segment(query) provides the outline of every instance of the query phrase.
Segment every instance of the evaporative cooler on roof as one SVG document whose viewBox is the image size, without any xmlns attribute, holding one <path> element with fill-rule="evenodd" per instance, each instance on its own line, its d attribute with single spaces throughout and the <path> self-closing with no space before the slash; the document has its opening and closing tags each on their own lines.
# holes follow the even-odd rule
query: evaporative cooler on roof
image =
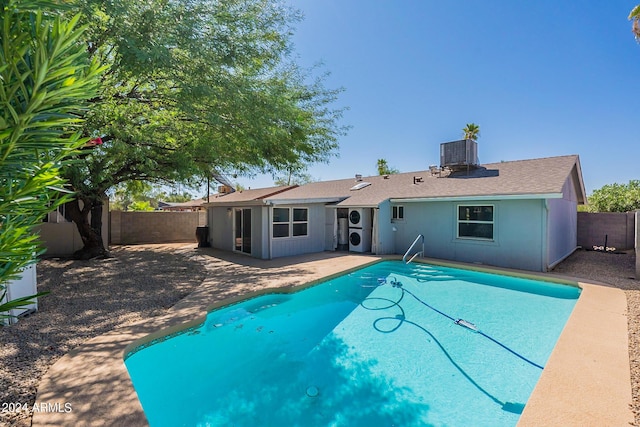
<svg viewBox="0 0 640 427">
<path fill-rule="evenodd" d="M 443 143 L 440 146 L 440 159 L 441 167 L 446 167 L 455 170 L 471 168 L 475 168 L 479 165 L 477 149 L 477 142 L 469 139 L 462 140 Z"/>
</svg>

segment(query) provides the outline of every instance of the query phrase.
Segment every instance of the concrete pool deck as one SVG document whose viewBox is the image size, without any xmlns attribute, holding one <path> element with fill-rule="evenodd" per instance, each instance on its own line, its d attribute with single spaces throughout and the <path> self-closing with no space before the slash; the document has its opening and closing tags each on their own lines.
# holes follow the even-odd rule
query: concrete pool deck
<svg viewBox="0 0 640 427">
<path fill-rule="evenodd" d="M 381 257 L 334 253 L 312 254 L 266 261 L 209 249 L 193 250 L 191 245 L 181 250 L 185 255 L 199 258 L 205 265 L 207 277 L 198 289 L 170 309 L 167 314 L 126 327 L 122 327 L 90 340 L 67 354 L 51 367 L 40 383 L 36 403 L 42 410 L 34 412 L 32 426 L 147 425 L 146 419 L 123 361 L 124 352 L 135 342 L 166 328 L 181 328 L 184 323 L 195 322 L 203 317 L 210 306 L 226 301 L 239 299 L 262 290 L 285 287 L 292 288 L 379 260 Z M 627 305 L 624 293 L 619 289 L 580 282 L 582 294 L 562 334 L 520 419 L 519 426 L 567 425 L 631 425 L 635 419 L 629 407 L 632 398 L 628 352 Z M 542 276 L 558 278 L 562 276 L 548 274 Z M 507 271 L 531 276 L 531 273 Z M 441 264 L 441 260 L 430 260 Z"/>
</svg>

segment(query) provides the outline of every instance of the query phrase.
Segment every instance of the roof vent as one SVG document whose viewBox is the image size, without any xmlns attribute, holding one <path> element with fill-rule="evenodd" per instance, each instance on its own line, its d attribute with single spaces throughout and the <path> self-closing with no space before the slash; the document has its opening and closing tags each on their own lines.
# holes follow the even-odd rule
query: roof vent
<svg viewBox="0 0 640 427">
<path fill-rule="evenodd" d="M 431 176 L 434 176 L 439 178 L 443 177 L 447 177 L 451 172 L 451 169 L 448 167 L 439 167 L 435 165 L 431 165 L 430 164 L 429 169 Z"/>
<path fill-rule="evenodd" d="M 356 191 L 371 185 L 371 183 L 369 182 L 361 182 L 350 188 L 351 191 Z"/>
<path fill-rule="evenodd" d="M 358 181 L 358 182 L 362 181 L 362 175 L 360 174 L 356 174 L 355 177 L 356 181 Z"/>
<path fill-rule="evenodd" d="M 414 176 L 413 179 L 413 183 L 415 184 L 424 182 L 423 181 L 423 177 L 418 176 Z"/>
<path fill-rule="evenodd" d="M 477 142 L 470 139 L 463 139 L 465 140 L 454 141 L 440 144 L 440 167 L 447 167 L 456 170 L 460 170 L 472 168 L 476 168 L 479 164 L 477 152 Z"/>
</svg>

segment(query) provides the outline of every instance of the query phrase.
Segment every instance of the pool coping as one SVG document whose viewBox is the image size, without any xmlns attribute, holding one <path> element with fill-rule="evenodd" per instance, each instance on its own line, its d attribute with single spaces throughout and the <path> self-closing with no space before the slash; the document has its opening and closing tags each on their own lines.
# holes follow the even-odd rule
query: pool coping
<svg viewBox="0 0 640 427">
<path fill-rule="evenodd" d="M 50 368 L 39 384 L 36 406 L 47 410 L 34 411 L 32 426 L 148 425 L 147 421 L 128 374 L 123 357 L 136 346 L 201 322 L 208 310 L 266 293 L 297 291 L 333 276 L 380 261 L 401 258 L 397 256 L 341 255 L 326 253 L 325 257 L 292 257 L 288 260 L 303 273 L 287 276 L 286 263 L 271 261 L 237 259 L 245 265 L 257 265 L 257 274 L 264 270 L 276 275 L 282 269 L 283 283 L 279 286 L 272 286 L 273 279 L 267 279 L 268 287 L 211 303 L 220 291 L 220 277 L 210 276 L 191 294 L 173 306 L 167 314 L 117 329 L 89 340 L 60 359 Z M 565 283 L 580 286 L 582 293 L 555 347 L 519 421 L 518 426 L 565 425 L 630 425 L 634 420 L 630 405 L 632 401 L 628 346 L 627 303 L 624 291 L 606 285 L 589 283 L 562 275 L 532 272 L 424 258 L 420 262 Z M 199 255 L 215 257 L 216 252 L 199 250 Z M 231 261 L 226 264 L 231 269 L 235 264 Z"/>
</svg>

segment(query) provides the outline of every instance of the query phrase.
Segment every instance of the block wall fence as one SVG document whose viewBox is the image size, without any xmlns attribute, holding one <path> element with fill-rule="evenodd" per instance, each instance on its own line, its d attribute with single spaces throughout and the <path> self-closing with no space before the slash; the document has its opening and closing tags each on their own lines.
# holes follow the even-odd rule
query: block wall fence
<svg viewBox="0 0 640 427">
<path fill-rule="evenodd" d="M 605 246 L 605 238 L 608 247 L 614 247 L 618 250 L 629 250 L 635 247 L 636 230 L 635 221 L 635 212 L 621 213 L 596 213 L 578 212 L 577 224 L 578 228 L 577 238 L 578 240 L 577 244 L 586 249 L 590 249 L 594 246 Z"/>
<path fill-rule="evenodd" d="M 206 211 L 190 212 L 134 212 L 110 211 L 110 231 L 109 240 L 110 244 L 131 244 L 197 242 L 196 235 L 196 227 L 207 225 Z"/>
</svg>

